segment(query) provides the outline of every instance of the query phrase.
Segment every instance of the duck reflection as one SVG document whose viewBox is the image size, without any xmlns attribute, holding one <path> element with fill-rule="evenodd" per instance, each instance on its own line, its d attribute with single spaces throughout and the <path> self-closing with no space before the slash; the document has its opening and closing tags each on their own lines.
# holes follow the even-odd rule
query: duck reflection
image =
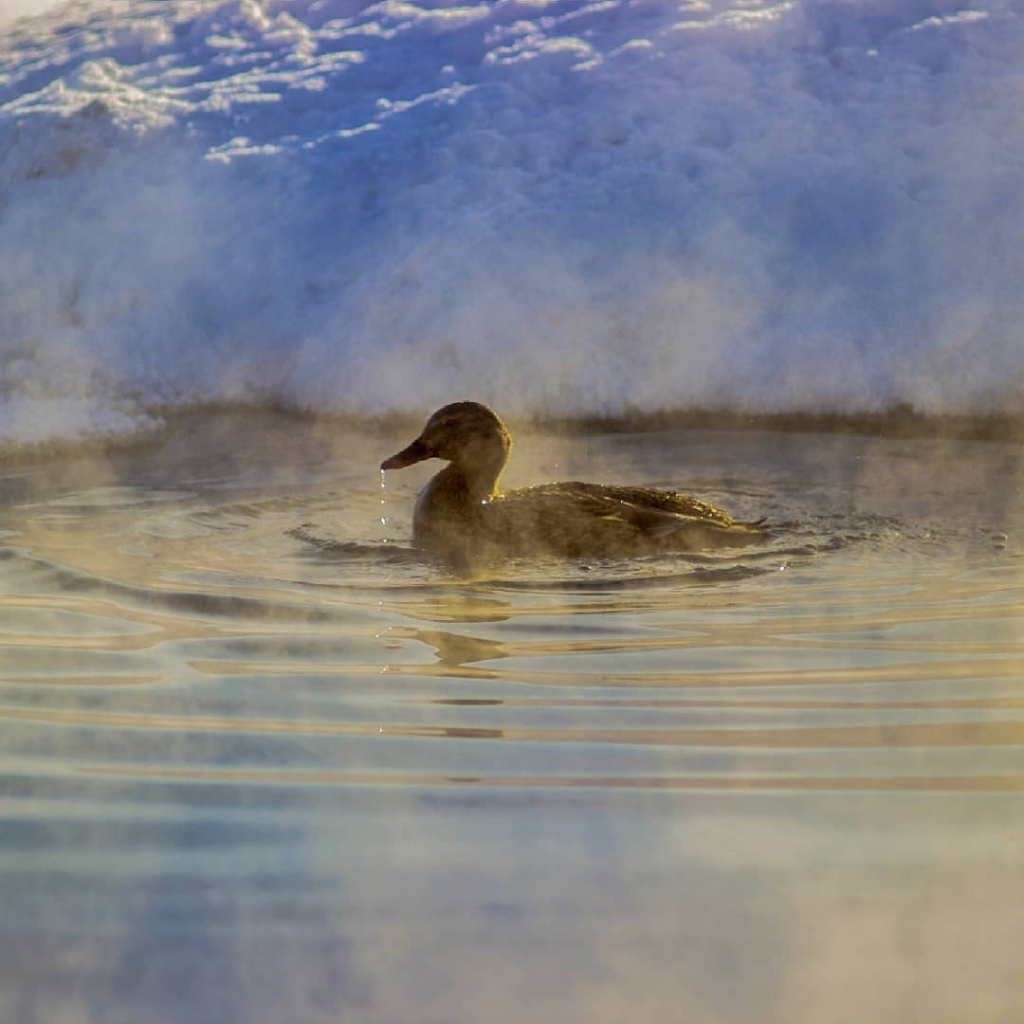
<svg viewBox="0 0 1024 1024">
<path fill-rule="evenodd" d="M 418 640 L 434 650 L 438 663 L 445 667 L 455 668 L 474 663 L 505 658 L 509 655 L 504 645 L 496 641 L 438 630 L 416 630 L 411 634 L 414 639 Z"/>
<path fill-rule="evenodd" d="M 410 618 L 426 620 L 432 622 L 458 622 L 462 623 L 483 622 L 503 622 L 512 617 L 512 607 L 509 602 L 504 600 L 474 595 L 470 597 L 452 597 L 434 598 L 413 602 L 403 603 L 401 607 L 402 614 Z"/>
<path fill-rule="evenodd" d="M 501 739 L 506 735 L 505 730 L 501 729 L 469 727 L 443 727 L 438 734 L 447 738 L 472 739 Z"/>
</svg>

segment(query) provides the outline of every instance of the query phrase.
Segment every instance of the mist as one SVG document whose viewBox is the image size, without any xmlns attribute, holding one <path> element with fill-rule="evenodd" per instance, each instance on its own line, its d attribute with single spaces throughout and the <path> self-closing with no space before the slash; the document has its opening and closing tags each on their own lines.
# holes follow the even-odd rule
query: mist
<svg viewBox="0 0 1024 1024">
<path fill-rule="evenodd" d="M 34 16 L 45 12 L 58 6 L 61 0 L 3 0 L 0 10 L 0 26 L 19 18 Z"/>
<path fill-rule="evenodd" d="M 352 413 L 416 412 L 462 396 L 489 401 L 507 415 L 586 415 L 701 407 L 730 411 L 871 412 L 906 403 L 927 414 L 1016 412 L 1024 389 L 1021 294 L 1024 204 L 1019 184 L 1024 23 L 1012 5 L 906 2 L 754 4 L 516 0 L 459 7 L 272 0 L 83 2 L 7 28 L 0 56 L 0 439 L 15 442 L 145 432 L 169 409 L 225 401 Z"/>
</svg>

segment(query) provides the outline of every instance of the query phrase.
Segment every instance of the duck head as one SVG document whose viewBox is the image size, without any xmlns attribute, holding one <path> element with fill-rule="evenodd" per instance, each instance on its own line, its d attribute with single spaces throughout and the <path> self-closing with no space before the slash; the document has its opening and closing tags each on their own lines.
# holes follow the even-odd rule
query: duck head
<svg viewBox="0 0 1024 1024">
<path fill-rule="evenodd" d="M 498 415 L 485 405 L 476 402 L 464 401 L 446 405 L 431 416 L 420 435 L 410 445 L 382 462 L 381 469 L 385 470 L 402 468 L 430 458 L 439 458 L 450 462 L 465 476 L 473 491 L 481 491 L 485 497 L 495 491 L 498 478 L 508 458 L 512 444 L 509 433 Z"/>
</svg>

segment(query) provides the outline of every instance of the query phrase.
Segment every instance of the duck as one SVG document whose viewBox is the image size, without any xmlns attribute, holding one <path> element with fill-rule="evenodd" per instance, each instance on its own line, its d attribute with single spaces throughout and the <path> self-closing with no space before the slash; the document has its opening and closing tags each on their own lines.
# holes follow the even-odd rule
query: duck
<svg viewBox="0 0 1024 1024">
<path fill-rule="evenodd" d="M 536 557 L 617 559 L 678 551 L 698 551 L 755 544 L 769 533 L 764 521 L 741 522 L 710 504 L 674 491 L 647 487 L 598 484 L 576 481 L 543 484 L 501 491 L 498 484 L 512 450 L 512 437 L 499 415 L 484 403 L 458 400 L 433 412 L 417 439 L 381 463 L 381 471 L 397 470 L 435 457 L 448 462 L 420 492 L 414 508 L 412 546 L 461 566 L 482 559 Z"/>
</svg>

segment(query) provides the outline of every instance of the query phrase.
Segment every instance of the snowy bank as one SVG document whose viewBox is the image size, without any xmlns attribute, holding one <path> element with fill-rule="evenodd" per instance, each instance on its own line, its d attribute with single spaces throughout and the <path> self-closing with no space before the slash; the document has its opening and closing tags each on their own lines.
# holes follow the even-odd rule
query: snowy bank
<svg viewBox="0 0 1024 1024">
<path fill-rule="evenodd" d="M 275 402 L 328 411 L 422 410 L 459 396 L 492 401 L 507 413 L 587 414 L 694 406 L 760 411 L 868 411 L 902 403 L 939 414 L 1017 411 L 1024 396 L 1024 11 L 1011 1 L 963 5 L 935 0 L 724 2 L 641 0 L 505 0 L 475 4 L 290 0 L 77 0 L 52 13 L 4 26 L 0 38 L 0 441 L 146 430 L 154 409 L 203 401 Z"/>
</svg>

